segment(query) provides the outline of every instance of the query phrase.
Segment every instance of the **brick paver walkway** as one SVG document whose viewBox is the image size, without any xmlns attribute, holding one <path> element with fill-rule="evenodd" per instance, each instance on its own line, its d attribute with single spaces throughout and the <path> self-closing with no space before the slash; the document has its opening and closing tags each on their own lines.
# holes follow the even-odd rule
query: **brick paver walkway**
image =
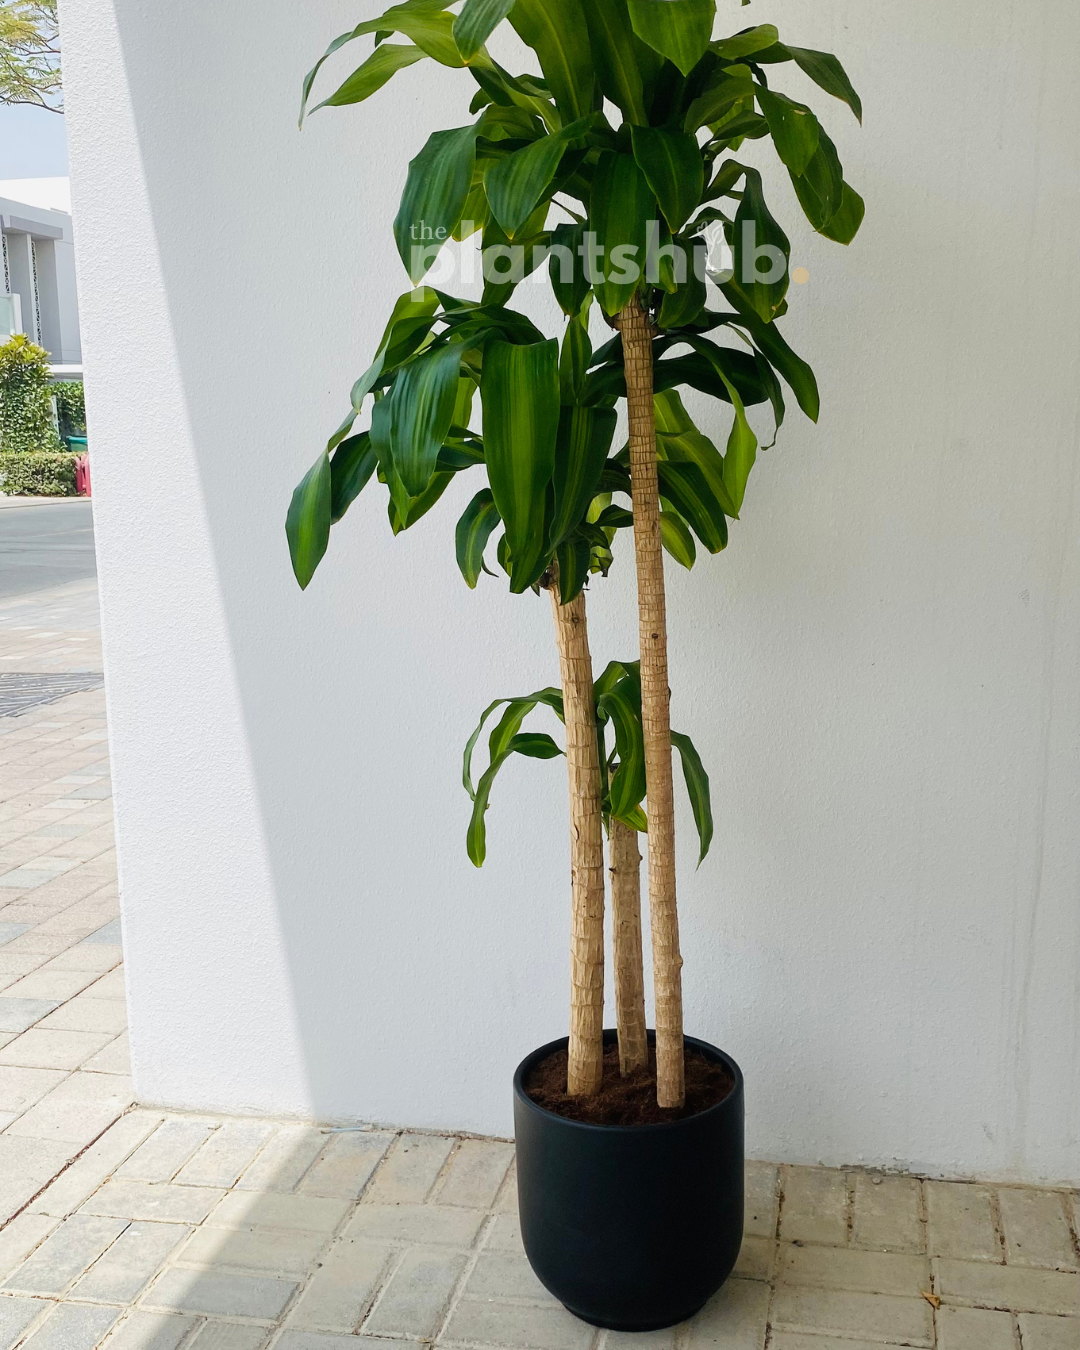
<svg viewBox="0 0 1080 1350">
<path fill-rule="evenodd" d="M 390 1131 L 338 1131 L 293 1122 L 170 1114 L 133 1105 L 127 1059 L 103 694 L 95 690 L 0 721 L 0 1350 L 364 1350 L 401 1344 L 546 1350 L 868 1350 L 901 1345 L 944 1350 L 1080 1350 L 1080 1294 L 1076 1194 L 751 1163 L 748 1169 L 747 1235 L 735 1276 L 697 1319 L 676 1331 L 633 1336 L 597 1332 L 568 1315 L 535 1281 L 521 1252 L 510 1143 Z M 16 627 L 18 657 L 0 670 L 93 669 L 85 654 L 97 651 L 84 582 L 74 594 L 41 596 L 0 608 L 0 656 L 10 657 Z"/>
</svg>

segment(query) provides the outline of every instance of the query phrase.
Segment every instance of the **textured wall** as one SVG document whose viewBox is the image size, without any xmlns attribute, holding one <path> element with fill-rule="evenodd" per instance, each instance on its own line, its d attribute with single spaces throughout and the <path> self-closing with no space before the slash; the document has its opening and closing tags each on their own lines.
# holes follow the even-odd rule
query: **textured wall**
<svg viewBox="0 0 1080 1350">
<path fill-rule="evenodd" d="M 375 494 L 355 505 L 306 595 L 292 583 L 281 525 L 288 494 L 335 421 L 404 280 L 388 230 L 405 170 L 429 127 L 464 123 L 470 81 L 424 63 L 362 109 L 321 113 L 296 132 L 297 83 L 315 51 L 359 16 L 339 0 L 294 4 L 63 0 L 74 188 L 137 1089 L 146 1101 L 508 1131 L 510 1070 L 524 1051 L 563 1030 L 567 989 L 565 788 L 558 763 L 508 769 L 489 816 L 490 862 L 477 874 L 464 856 L 460 748 L 490 698 L 551 682 L 556 670 L 546 602 L 511 597 L 492 580 L 469 593 L 452 564 L 453 501 L 395 542 Z M 816 100 L 870 209 L 865 229 L 849 251 L 797 230 L 796 261 L 811 271 L 786 330 L 819 370 L 825 403 L 819 427 L 793 419 L 757 470 L 729 552 L 670 578 L 675 725 L 693 731 L 712 771 L 718 839 L 697 873 L 688 812 L 679 821 L 688 1028 L 726 1045 L 748 1073 L 749 1149 L 759 1157 L 910 1166 L 950 1174 L 1080 1181 L 1077 576 L 1079 12 L 1070 0 L 966 6 L 845 0 L 761 0 L 751 15 L 728 3 L 730 25 L 774 18 L 793 42 L 839 51 L 867 102 L 866 130 L 822 94 Z M 596 660 L 633 652 L 632 572 L 625 554 L 590 599 Z"/>
</svg>

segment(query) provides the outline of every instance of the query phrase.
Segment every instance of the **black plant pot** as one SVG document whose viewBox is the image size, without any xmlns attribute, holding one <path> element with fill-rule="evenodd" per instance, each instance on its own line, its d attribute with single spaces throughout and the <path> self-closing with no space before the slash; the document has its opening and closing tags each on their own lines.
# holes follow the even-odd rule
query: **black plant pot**
<svg viewBox="0 0 1080 1350">
<path fill-rule="evenodd" d="M 514 1080 L 519 1211 L 525 1252 L 537 1277 L 573 1314 L 594 1325 L 625 1331 L 644 1331 L 674 1325 L 692 1316 L 719 1289 L 735 1265 L 742 1240 L 744 1195 L 743 1076 L 736 1062 L 714 1046 L 688 1036 L 685 1043 L 726 1066 L 734 1080 L 734 1089 L 722 1102 L 694 1116 L 670 1123 L 628 1127 L 587 1124 L 562 1118 L 536 1105 L 524 1092 L 523 1081 L 534 1066 L 567 1044 L 566 1037 L 535 1050 L 517 1068 Z M 605 1031 L 605 1045 L 615 1040 L 615 1031 Z"/>
</svg>

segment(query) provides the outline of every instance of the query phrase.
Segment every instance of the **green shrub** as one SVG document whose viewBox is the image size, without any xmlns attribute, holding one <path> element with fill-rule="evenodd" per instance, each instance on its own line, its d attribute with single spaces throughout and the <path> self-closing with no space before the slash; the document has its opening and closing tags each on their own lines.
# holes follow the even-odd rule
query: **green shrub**
<svg viewBox="0 0 1080 1350">
<path fill-rule="evenodd" d="M 49 392 L 55 398 L 60 435 L 66 441 L 73 436 L 85 437 L 86 433 L 86 419 L 83 381 L 58 381 L 51 384 Z"/>
<path fill-rule="evenodd" d="M 62 447 L 53 419 L 50 371 L 47 352 L 23 334 L 16 334 L 0 347 L 0 452 L 59 452 Z"/>
<path fill-rule="evenodd" d="M 75 463 L 80 456 L 70 452 L 0 452 L 0 491 L 8 495 L 76 496 Z"/>
</svg>

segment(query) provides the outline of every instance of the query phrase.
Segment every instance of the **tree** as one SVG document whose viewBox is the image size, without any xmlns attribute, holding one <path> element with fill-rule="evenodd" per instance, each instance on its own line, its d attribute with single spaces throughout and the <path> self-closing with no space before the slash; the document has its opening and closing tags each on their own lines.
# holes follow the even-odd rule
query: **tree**
<svg viewBox="0 0 1080 1350">
<path fill-rule="evenodd" d="M 59 113 L 63 112 L 61 89 L 60 52 L 56 0 L 0 0 L 0 104 L 26 104 Z"/>
<path fill-rule="evenodd" d="M 608 571 L 616 531 L 633 526 L 639 602 L 639 718 L 648 813 L 649 889 L 655 987 L 658 1103 L 677 1108 L 684 1098 L 681 968 L 676 897 L 667 632 L 662 549 L 690 568 L 699 542 L 712 554 L 727 546 L 729 519 L 738 519 L 759 443 L 746 408 L 769 404 L 777 431 L 785 414 L 782 378 L 806 415 L 816 421 L 819 397 L 813 372 L 782 338 L 776 322 L 787 312 L 790 242 L 767 206 L 761 172 L 735 156 L 746 140 L 770 140 L 812 227 L 835 242 L 850 243 L 863 219 L 863 201 L 845 181 L 835 146 L 810 108 L 773 88 L 776 66 L 794 65 L 861 118 L 860 101 L 838 61 L 830 54 L 783 44 L 772 24 L 713 39 L 716 0 L 466 0 L 456 17 L 441 0 L 407 0 L 336 39 L 304 82 L 302 116 L 323 61 L 350 41 L 375 33 L 375 51 L 319 107 L 360 103 L 402 69 L 427 58 L 468 71 L 477 86 L 470 125 L 433 133 L 411 165 L 393 233 L 413 285 L 422 282 L 444 242 L 481 230 L 486 284 L 479 306 L 423 287 L 400 300 L 373 367 L 354 387 L 350 415 L 294 495 L 289 528 L 297 576 L 304 585 L 326 548 L 331 523 L 376 468 L 390 490 L 392 526 L 405 529 L 433 505 L 456 471 L 483 461 L 489 482 L 458 525 L 459 564 L 474 586 L 490 534 L 503 522 L 498 558 L 515 592 L 558 585 L 557 619 L 584 635 L 584 607 L 567 617 L 590 573 Z M 560 350 L 506 305 L 517 285 L 546 262 L 553 291 L 568 321 Z M 687 385 L 729 405 L 732 419 L 724 453 L 694 424 L 677 391 Z M 511 75 L 483 45 L 506 18 L 535 56 L 543 75 Z M 572 762 L 572 835 L 580 844 L 584 809 L 596 816 L 596 773 Z M 591 1007 L 596 1008 L 596 912 L 582 901 L 581 929 Z M 574 709 L 564 677 L 568 748 L 590 720 L 585 694 Z M 728 271 L 709 273 L 708 234 L 720 230 L 732 257 Z M 594 353 L 587 324 L 594 299 L 615 335 Z M 482 394 L 483 434 L 469 432 L 462 381 Z M 629 445 L 609 455 L 618 399 L 627 401 Z M 599 1030 L 585 1017 L 579 1029 L 593 1080 L 599 1053 Z M 631 850 L 616 827 L 615 883 L 632 871 Z M 374 398 L 370 431 L 348 435 L 369 394 Z M 727 309 L 709 306 L 708 276 L 716 278 Z M 592 842 L 579 865 L 596 871 L 596 846 Z M 616 810 L 610 814 L 633 830 L 645 823 Z M 633 510 L 611 502 L 621 492 Z"/>
</svg>

